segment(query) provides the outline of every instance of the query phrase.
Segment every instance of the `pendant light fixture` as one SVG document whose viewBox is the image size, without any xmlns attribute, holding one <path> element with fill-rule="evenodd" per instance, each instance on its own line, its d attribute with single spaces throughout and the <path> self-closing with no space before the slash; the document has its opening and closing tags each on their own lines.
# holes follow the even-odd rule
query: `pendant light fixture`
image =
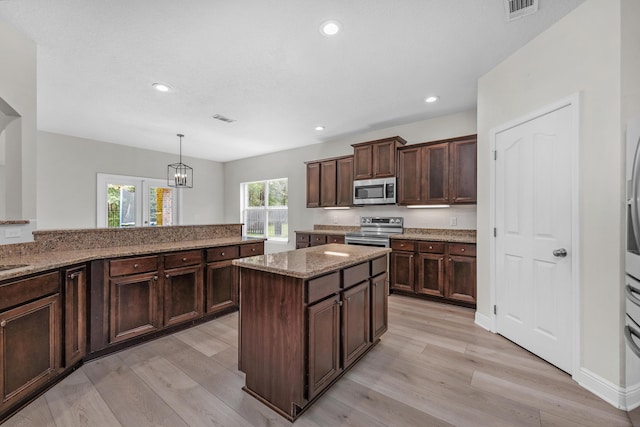
<svg viewBox="0 0 640 427">
<path fill-rule="evenodd" d="M 179 163 L 176 163 L 168 165 L 167 180 L 168 187 L 185 188 L 193 188 L 193 168 L 183 163 L 182 162 L 182 142 L 183 134 L 177 134 L 180 141 L 180 152 Z"/>
</svg>

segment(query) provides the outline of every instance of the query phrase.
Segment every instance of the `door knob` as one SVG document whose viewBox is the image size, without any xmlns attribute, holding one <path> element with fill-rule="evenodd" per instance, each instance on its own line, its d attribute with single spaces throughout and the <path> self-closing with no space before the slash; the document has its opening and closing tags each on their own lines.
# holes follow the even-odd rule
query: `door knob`
<svg viewBox="0 0 640 427">
<path fill-rule="evenodd" d="M 566 257 L 567 253 L 566 249 L 562 248 L 561 248 L 553 251 L 553 255 L 556 257 Z"/>
</svg>

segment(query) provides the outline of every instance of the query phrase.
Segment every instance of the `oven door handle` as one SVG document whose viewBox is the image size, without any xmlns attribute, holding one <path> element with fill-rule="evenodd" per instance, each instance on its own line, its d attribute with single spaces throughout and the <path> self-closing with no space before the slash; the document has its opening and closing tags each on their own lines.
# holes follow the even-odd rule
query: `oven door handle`
<svg viewBox="0 0 640 427">
<path fill-rule="evenodd" d="M 626 325 L 624 331 L 627 343 L 634 354 L 638 357 L 640 357 L 640 347 L 634 342 L 633 337 L 634 336 L 640 340 L 640 333 L 630 326 Z"/>
<path fill-rule="evenodd" d="M 625 288 L 626 294 L 628 299 L 635 304 L 635 305 L 640 306 L 640 298 L 635 295 L 640 295 L 640 289 L 638 289 L 634 287 L 629 284 L 627 284 Z"/>
</svg>

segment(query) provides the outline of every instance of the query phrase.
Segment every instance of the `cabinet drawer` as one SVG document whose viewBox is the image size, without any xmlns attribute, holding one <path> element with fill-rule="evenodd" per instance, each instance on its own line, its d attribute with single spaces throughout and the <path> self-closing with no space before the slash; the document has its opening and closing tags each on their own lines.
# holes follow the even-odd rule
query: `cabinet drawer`
<svg viewBox="0 0 640 427">
<path fill-rule="evenodd" d="M 399 240 L 393 240 L 392 238 L 390 245 L 393 250 L 410 251 L 414 251 L 415 249 L 415 242 L 413 241 Z"/>
<path fill-rule="evenodd" d="M 338 292 L 340 285 L 340 281 L 339 272 L 335 272 L 327 275 L 312 279 L 307 282 L 307 303 L 310 304 L 323 298 Z"/>
<path fill-rule="evenodd" d="M 26 279 L 20 280 L 8 283 L 0 286 L 0 310 L 20 304 L 58 292 L 60 285 L 59 272 L 53 272 Z"/>
<path fill-rule="evenodd" d="M 257 255 L 261 255 L 264 253 L 263 244 L 264 243 L 252 243 L 250 244 L 241 245 L 240 248 L 240 256 L 241 258 L 246 257 Z"/>
<path fill-rule="evenodd" d="M 445 251 L 445 243 L 439 242 L 420 242 L 419 245 L 419 252 L 426 253 L 434 253 L 443 254 Z"/>
<path fill-rule="evenodd" d="M 327 243 L 325 235 L 319 235 L 315 234 L 310 236 L 310 245 L 312 246 L 323 245 Z"/>
<path fill-rule="evenodd" d="M 347 268 L 343 270 L 343 288 L 347 288 L 366 280 L 370 277 L 369 273 L 369 262 L 365 262 L 360 264 Z"/>
<path fill-rule="evenodd" d="M 196 251 L 191 251 L 175 253 L 173 254 L 165 255 L 164 262 L 165 269 L 170 269 L 185 266 L 196 265 L 201 263 L 202 259 L 201 251 L 195 250 Z"/>
<path fill-rule="evenodd" d="M 449 243 L 449 254 L 452 255 L 476 256 L 476 245 L 472 244 Z"/>
<path fill-rule="evenodd" d="M 231 246 L 222 246 L 214 248 L 207 249 L 207 262 L 215 261 L 219 261 L 238 258 L 239 256 L 239 249 L 237 245 L 233 245 Z"/>
<path fill-rule="evenodd" d="M 330 236 L 326 236 L 326 243 L 333 243 L 344 244 L 345 240 L 345 237 L 341 235 L 328 235 Z"/>
<path fill-rule="evenodd" d="M 158 256 L 147 256 L 145 257 L 140 257 L 124 259 L 112 260 L 109 262 L 110 266 L 110 277 L 149 272 L 154 271 L 158 269 Z"/>
<path fill-rule="evenodd" d="M 296 233 L 296 242 L 301 243 L 309 243 L 310 239 L 310 235 L 308 234 L 304 234 Z"/>
<path fill-rule="evenodd" d="M 371 261 L 371 276 L 376 276 L 387 271 L 387 258 L 388 257 L 384 256 L 383 257 L 377 258 Z"/>
</svg>

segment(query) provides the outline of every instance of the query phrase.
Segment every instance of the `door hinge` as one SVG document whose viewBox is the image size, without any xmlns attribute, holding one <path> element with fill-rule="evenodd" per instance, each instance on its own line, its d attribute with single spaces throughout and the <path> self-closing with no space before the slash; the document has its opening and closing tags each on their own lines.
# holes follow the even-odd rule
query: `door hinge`
<svg viewBox="0 0 640 427">
<path fill-rule="evenodd" d="M 493 236 L 496 237 L 497 237 L 497 228 L 494 227 L 493 232 Z"/>
<path fill-rule="evenodd" d="M 494 153 L 494 160 L 497 160 L 497 150 L 495 150 Z"/>
<path fill-rule="evenodd" d="M 493 307 L 494 315 L 497 315 L 497 305 L 494 305 Z"/>
</svg>

